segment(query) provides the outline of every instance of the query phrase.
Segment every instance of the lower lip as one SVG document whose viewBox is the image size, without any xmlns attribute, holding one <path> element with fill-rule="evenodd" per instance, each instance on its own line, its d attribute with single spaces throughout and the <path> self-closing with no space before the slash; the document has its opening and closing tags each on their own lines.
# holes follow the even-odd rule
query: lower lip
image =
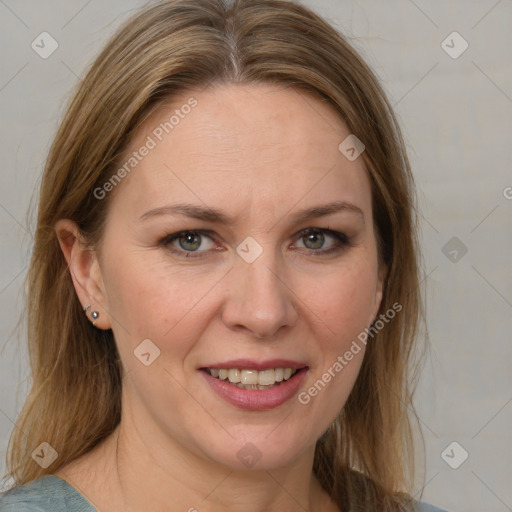
<svg viewBox="0 0 512 512">
<path fill-rule="evenodd" d="M 228 383 L 225 381 L 213 377 L 206 371 L 200 370 L 207 382 L 219 396 L 231 404 L 241 409 L 258 411 L 272 409 L 277 407 L 283 404 L 294 396 L 298 391 L 305 378 L 308 368 L 306 367 L 297 371 L 293 377 L 277 386 L 266 390 L 247 390 Z"/>
</svg>

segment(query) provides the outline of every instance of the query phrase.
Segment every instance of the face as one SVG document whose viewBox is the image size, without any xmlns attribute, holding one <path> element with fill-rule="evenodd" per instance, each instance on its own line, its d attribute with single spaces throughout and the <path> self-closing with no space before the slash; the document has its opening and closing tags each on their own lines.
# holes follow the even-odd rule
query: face
<svg viewBox="0 0 512 512">
<path fill-rule="evenodd" d="M 370 182 L 361 157 L 351 162 L 337 148 L 350 133 L 333 109 L 310 94 L 268 86 L 221 85 L 203 91 L 184 93 L 152 115 L 134 137 L 122 163 L 128 170 L 113 190 L 97 268 L 97 308 L 114 333 L 125 372 L 123 402 L 140 428 L 167 441 L 182 452 L 235 469 L 258 462 L 259 469 L 282 467 L 310 449 L 343 408 L 362 363 L 365 346 L 357 337 L 375 318 L 381 299 L 381 284 L 372 215 Z"/>
</svg>

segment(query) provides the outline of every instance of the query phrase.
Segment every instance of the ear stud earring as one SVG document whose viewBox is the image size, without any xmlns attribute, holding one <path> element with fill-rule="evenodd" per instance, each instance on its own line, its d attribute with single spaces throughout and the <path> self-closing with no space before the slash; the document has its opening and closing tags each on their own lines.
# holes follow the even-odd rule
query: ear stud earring
<svg viewBox="0 0 512 512">
<path fill-rule="evenodd" d="M 97 320 L 99 316 L 99 312 L 95 311 L 94 310 L 91 314 L 92 322 L 93 325 L 95 325 L 95 321 Z M 83 308 L 83 311 L 87 313 L 91 308 L 91 305 L 89 304 Z"/>
</svg>

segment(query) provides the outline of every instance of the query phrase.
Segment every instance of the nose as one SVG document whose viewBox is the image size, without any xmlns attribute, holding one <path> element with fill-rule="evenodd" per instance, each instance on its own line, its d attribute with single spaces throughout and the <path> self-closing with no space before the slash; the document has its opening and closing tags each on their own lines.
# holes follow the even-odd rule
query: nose
<svg viewBox="0 0 512 512">
<path fill-rule="evenodd" d="M 228 274 L 229 278 L 227 295 L 222 314 L 222 318 L 226 326 L 237 331 L 247 331 L 256 338 L 271 338 L 277 334 L 280 329 L 290 328 L 296 324 L 298 317 L 292 288 L 286 279 L 282 266 L 277 264 L 274 257 L 266 256 L 265 252 L 253 263 L 247 263 L 240 258 L 235 262 L 234 267 Z"/>
</svg>

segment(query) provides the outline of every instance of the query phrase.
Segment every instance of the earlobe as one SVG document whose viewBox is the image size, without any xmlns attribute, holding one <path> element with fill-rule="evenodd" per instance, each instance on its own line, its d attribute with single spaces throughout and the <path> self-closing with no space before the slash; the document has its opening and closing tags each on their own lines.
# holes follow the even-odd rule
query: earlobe
<svg viewBox="0 0 512 512">
<path fill-rule="evenodd" d="M 106 307 L 106 297 L 98 261 L 95 251 L 86 245 L 76 223 L 67 219 L 61 219 L 55 225 L 55 230 L 62 252 L 67 263 L 71 279 L 85 315 L 97 327 L 101 329 L 111 329 L 110 322 Z"/>
</svg>

